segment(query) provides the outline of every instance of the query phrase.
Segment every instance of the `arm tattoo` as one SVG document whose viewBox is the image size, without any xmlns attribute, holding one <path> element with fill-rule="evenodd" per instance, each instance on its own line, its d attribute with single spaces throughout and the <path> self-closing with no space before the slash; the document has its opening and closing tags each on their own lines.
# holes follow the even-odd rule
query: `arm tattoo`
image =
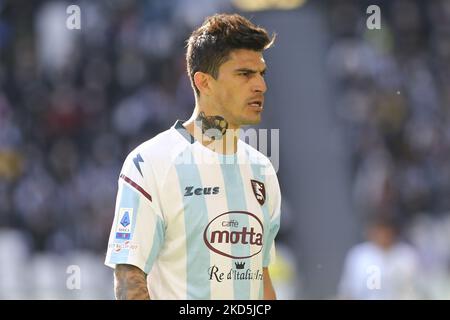
<svg viewBox="0 0 450 320">
<path fill-rule="evenodd" d="M 114 273 L 115 279 L 115 295 L 117 300 L 148 300 L 150 299 L 147 287 L 147 283 L 146 279 L 147 275 L 141 270 L 139 268 L 132 265 L 124 264 L 118 264 L 115 269 Z"/>
<path fill-rule="evenodd" d="M 228 127 L 228 122 L 221 116 L 215 115 L 217 116 L 206 116 L 204 112 L 200 112 L 196 120 L 196 122 L 201 124 L 202 133 L 207 136 L 213 140 L 218 140 L 222 138 L 226 131 Z"/>
</svg>

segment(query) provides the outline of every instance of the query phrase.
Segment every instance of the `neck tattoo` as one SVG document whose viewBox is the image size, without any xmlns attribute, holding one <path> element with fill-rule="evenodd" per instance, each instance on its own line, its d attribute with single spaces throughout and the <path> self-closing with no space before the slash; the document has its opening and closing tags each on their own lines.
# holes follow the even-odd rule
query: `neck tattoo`
<svg viewBox="0 0 450 320">
<path fill-rule="evenodd" d="M 202 110 L 199 114 L 196 120 L 197 124 L 200 124 L 202 129 L 202 133 L 208 137 L 213 140 L 220 140 L 225 134 L 228 127 L 228 122 L 221 116 L 216 115 L 214 116 L 206 116 Z"/>
</svg>

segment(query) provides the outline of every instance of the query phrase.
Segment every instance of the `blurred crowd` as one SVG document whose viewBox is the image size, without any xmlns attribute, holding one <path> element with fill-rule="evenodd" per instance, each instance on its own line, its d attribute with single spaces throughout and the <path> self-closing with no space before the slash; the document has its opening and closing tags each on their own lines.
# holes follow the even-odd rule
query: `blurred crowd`
<svg viewBox="0 0 450 320">
<path fill-rule="evenodd" d="M 366 25 L 368 15 L 361 15 L 372 2 L 332 1 L 328 6 L 331 37 L 329 52 L 328 67 L 337 83 L 335 90 L 336 102 L 335 114 L 345 129 L 345 138 L 350 146 L 353 189 L 353 200 L 359 221 L 366 221 L 375 216 L 383 216 L 398 220 L 402 228 L 402 236 L 416 247 L 423 266 L 428 272 L 421 275 L 436 275 L 437 279 L 429 279 L 428 284 L 440 284 L 439 288 L 432 286 L 431 292 L 445 292 L 445 297 L 450 298 L 449 274 L 450 264 L 450 156 L 450 2 L 445 0 L 426 1 L 399 0 L 395 1 L 377 1 L 381 10 L 381 29 L 370 30 Z M 429 292 L 431 297 L 440 296 Z"/>
<path fill-rule="evenodd" d="M 104 252 L 112 221 L 111 214 L 114 210 L 118 173 L 125 157 L 134 147 L 172 125 L 176 119 L 187 119 L 193 107 L 193 94 L 185 71 L 184 42 L 193 26 L 199 24 L 205 16 L 222 9 L 223 1 L 77 1 L 81 9 L 81 30 L 69 30 L 66 26 L 66 9 L 69 4 L 63 1 L 19 1 L 7 4 L 0 0 L 0 228 L 8 227 L 25 231 L 30 250 L 62 253 L 76 248 Z"/>
</svg>

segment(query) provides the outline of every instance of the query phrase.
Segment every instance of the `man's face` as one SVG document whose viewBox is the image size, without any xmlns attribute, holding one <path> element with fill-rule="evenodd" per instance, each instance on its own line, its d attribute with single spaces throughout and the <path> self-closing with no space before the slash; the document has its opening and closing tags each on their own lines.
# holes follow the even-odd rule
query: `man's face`
<svg viewBox="0 0 450 320">
<path fill-rule="evenodd" d="M 266 66 L 261 52 L 244 49 L 238 49 L 230 52 L 229 59 L 219 67 L 218 78 L 211 83 L 212 93 L 211 97 L 217 112 L 227 120 L 230 128 L 237 128 L 243 125 L 259 124 L 264 103 L 264 94 L 267 89 L 264 78 Z"/>
</svg>

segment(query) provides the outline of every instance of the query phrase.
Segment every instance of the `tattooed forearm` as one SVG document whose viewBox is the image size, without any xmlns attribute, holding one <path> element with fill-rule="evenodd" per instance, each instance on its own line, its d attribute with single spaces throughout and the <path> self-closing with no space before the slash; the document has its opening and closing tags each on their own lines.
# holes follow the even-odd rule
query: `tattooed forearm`
<svg viewBox="0 0 450 320">
<path fill-rule="evenodd" d="M 150 299 L 147 287 L 146 275 L 143 271 L 136 267 L 131 265 L 124 264 L 120 264 L 116 266 L 114 274 L 115 290 L 115 295 L 117 300 L 148 300 Z"/>
<path fill-rule="evenodd" d="M 210 138 L 214 140 L 218 140 L 222 138 L 226 131 L 228 127 L 228 122 L 221 116 L 215 115 L 217 116 L 206 116 L 202 110 L 199 114 L 196 120 L 198 122 L 201 124 L 202 132 L 204 134 Z"/>
</svg>

